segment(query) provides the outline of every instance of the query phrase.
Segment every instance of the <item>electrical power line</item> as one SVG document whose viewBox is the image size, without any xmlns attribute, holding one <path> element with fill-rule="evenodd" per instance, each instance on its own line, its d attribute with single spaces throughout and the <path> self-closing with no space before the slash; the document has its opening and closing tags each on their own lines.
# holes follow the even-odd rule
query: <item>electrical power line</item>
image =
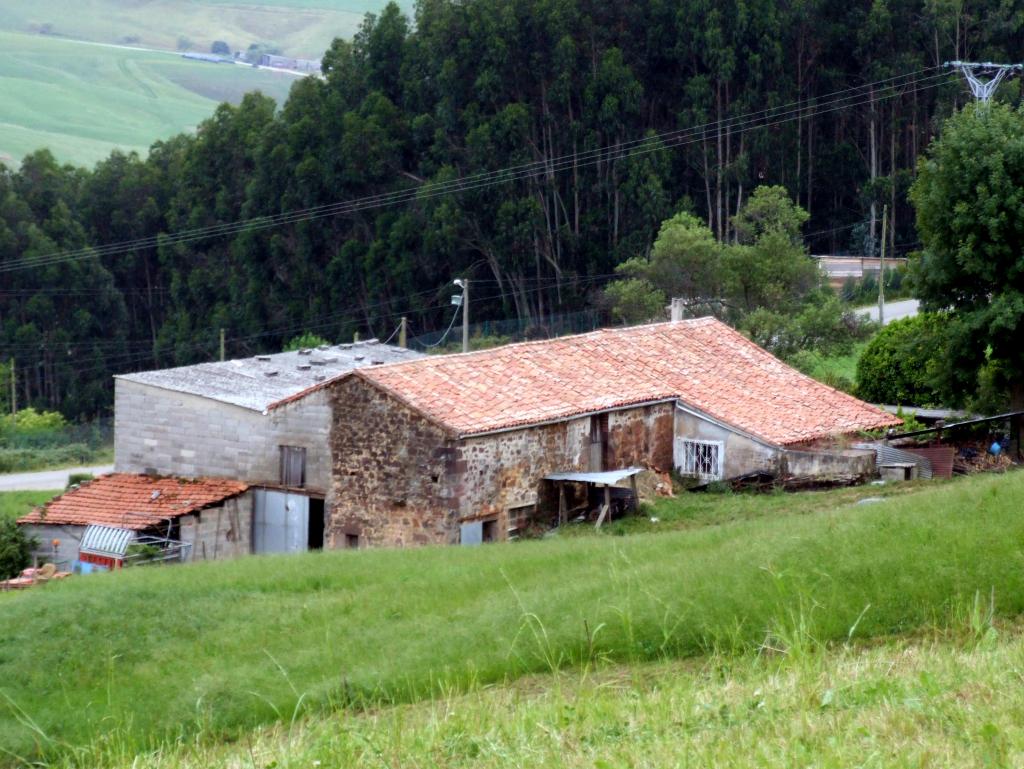
<svg viewBox="0 0 1024 769">
<path fill-rule="evenodd" d="M 804 100 L 739 116 L 726 118 L 685 129 L 660 133 L 616 145 L 481 173 L 447 182 L 434 183 L 275 215 L 187 230 L 174 234 L 162 233 L 151 237 L 96 247 L 23 258 L 0 266 L 0 273 L 100 256 L 108 256 L 158 245 L 177 245 L 204 239 L 252 231 L 324 217 L 344 214 L 469 191 L 591 165 L 620 157 L 631 157 L 653 151 L 683 146 L 707 139 L 713 132 L 724 130 L 735 133 L 778 125 L 808 114 L 818 115 L 858 105 L 867 101 L 879 101 L 937 86 L 949 78 L 949 72 L 916 77 L 938 68 L 930 68 L 839 91 L 816 99 Z"/>
</svg>

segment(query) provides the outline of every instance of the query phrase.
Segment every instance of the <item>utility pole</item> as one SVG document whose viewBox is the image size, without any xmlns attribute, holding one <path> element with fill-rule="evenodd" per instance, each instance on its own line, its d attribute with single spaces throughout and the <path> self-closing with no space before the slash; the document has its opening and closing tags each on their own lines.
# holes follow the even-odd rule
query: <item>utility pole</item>
<svg viewBox="0 0 1024 769">
<path fill-rule="evenodd" d="M 463 338 L 462 350 L 464 353 L 469 351 L 469 279 L 463 279 L 462 284 L 463 291 L 462 300 L 462 340 Z"/>
<path fill-rule="evenodd" d="M 12 420 L 14 419 L 17 411 L 16 394 L 16 383 L 15 360 L 12 355 L 10 367 L 10 397 Z"/>
<path fill-rule="evenodd" d="M 884 295 L 885 273 L 885 260 L 887 241 L 888 205 L 883 205 L 882 232 L 882 237 L 880 255 L 879 288 L 878 304 L 879 310 L 879 323 L 884 326 L 885 322 L 884 313 Z"/>
<path fill-rule="evenodd" d="M 399 337 L 399 346 L 403 348 L 407 348 L 407 318 L 403 316 L 400 320 Z"/>
<path fill-rule="evenodd" d="M 224 362 L 226 357 L 225 352 L 225 328 L 220 329 L 219 345 L 220 361 Z"/>
</svg>

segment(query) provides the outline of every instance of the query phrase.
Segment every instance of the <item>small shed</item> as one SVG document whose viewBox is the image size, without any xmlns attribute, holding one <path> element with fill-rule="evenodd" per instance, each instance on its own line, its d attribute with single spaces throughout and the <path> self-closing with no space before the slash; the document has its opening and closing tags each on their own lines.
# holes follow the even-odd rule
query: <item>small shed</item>
<svg viewBox="0 0 1024 769">
<path fill-rule="evenodd" d="M 639 496 L 637 488 L 636 477 L 645 468 L 631 467 L 618 470 L 594 472 L 583 472 L 573 471 L 556 473 L 545 476 L 544 480 L 555 484 L 558 490 L 559 526 L 568 522 L 570 511 L 568 501 L 567 484 L 583 485 L 586 490 L 585 503 L 575 509 L 585 516 L 594 509 L 597 514 L 596 527 L 600 527 L 606 520 L 610 521 L 616 509 L 623 513 L 628 509 L 637 509 L 639 505 Z M 597 506 L 593 506 L 594 496 L 593 491 L 600 492 Z M 629 490 L 619 486 L 628 479 Z"/>
</svg>

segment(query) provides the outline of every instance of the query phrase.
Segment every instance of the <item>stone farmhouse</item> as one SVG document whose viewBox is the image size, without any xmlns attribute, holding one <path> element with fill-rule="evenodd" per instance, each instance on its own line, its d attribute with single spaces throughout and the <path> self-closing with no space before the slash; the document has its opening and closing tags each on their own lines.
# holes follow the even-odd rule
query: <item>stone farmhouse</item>
<svg viewBox="0 0 1024 769">
<path fill-rule="evenodd" d="M 333 414 L 330 436 L 332 471 L 327 496 L 326 540 L 333 546 L 445 544 L 503 539 L 534 520 L 551 520 L 553 481 L 572 473 L 644 468 L 675 471 L 703 482 L 761 472 L 780 475 L 810 476 L 873 470 L 873 452 L 844 449 L 844 436 L 901 423 L 890 414 L 818 382 L 789 367 L 723 323 L 708 317 L 511 345 L 480 352 L 429 358 L 354 371 L 334 382 L 324 395 Z"/>
<path fill-rule="evenodd" d="M 758 473 L 787 476 L 863 475 L 874 470 L 874 451 L 845 449 L 845 436 L 899 424 L 894 416 L 798 373 L 718 320 L 703 318 L 597 332 L 458 355 L 428 356 L 371 341 L 119 376 L 115 388 L 115 472 L 66 494 L 19 521 L 45 543 L 58 539 L 61 552 L 72 550 L 88 524 L 117 526 L 182 540 L 193 559 L 350 547 L 469 543 L 506 539 L 530 525 L 562 520 L 565 508 L 587 507 L 601 479 L 609 506 L 612 489 L 643 470 L 678 473 L 700 483 Z"/>
</svg>

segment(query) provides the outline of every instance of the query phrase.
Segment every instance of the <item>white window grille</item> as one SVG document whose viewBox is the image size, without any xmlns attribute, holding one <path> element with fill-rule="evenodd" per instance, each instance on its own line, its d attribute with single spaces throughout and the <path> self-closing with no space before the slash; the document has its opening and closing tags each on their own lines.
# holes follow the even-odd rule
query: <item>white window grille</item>
<svg viewBox="0 0 1024 769">
<path fill-rule="evenodd" d="M 680 474 L 684 476 L 695 477 L 703 481 L 722 480 L 722 458 L 724 451 L 723 443 L 718 441 L 707 441 L 684 439 L 677 439 L 677 466 Z"/>
</svg>

